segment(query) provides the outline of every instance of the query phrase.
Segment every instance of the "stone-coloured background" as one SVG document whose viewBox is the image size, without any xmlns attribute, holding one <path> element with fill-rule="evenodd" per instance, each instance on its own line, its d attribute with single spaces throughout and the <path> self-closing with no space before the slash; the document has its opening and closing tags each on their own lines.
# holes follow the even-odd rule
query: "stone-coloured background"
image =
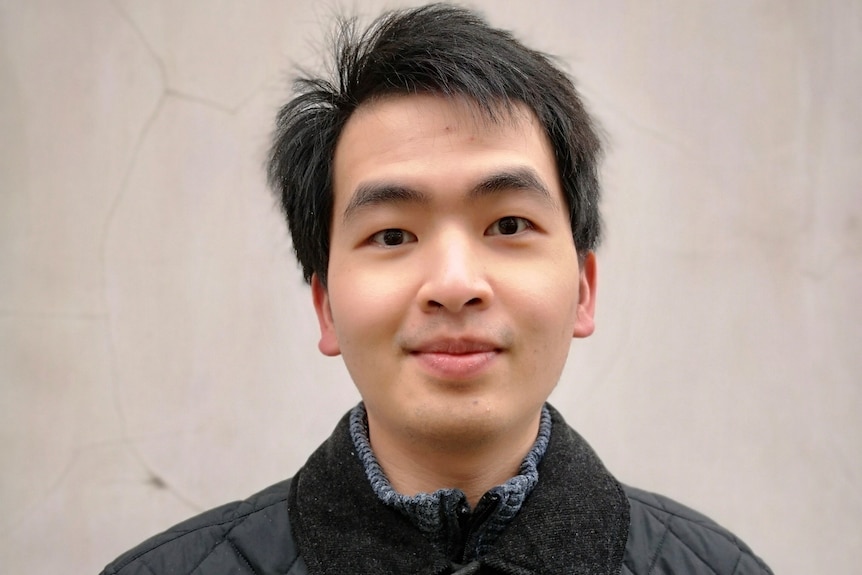
<svg viewBox="0 0 862 575">
<path fill-rule="evenodd" d="M 312 0 L 263 1 L 0 0 L 0 564 L 4 573 L 94 573 L 128 546 L 200 510 L 247 495 L 293 473 L 358 397 L 340 362 L 319 356 L 309 290 L 302 284 L 280 216 L 264 183 L 262 166 L 276 106 L 287 98 L 291 64 L 316 65 L 334 6 Z M 600 253 L 598 332 L 577 343 L 553 401 L 625 482 L 669 494 L 730 526 L 781 574 L 852 573 L 862 561 L 862 348 L 862 3 L 852 0 L 598 1 L 474 1 L 493 21 L 565 61 L 607 134 L 609 152 L 605 166 L 607 239 Z M 362 15 L 376 14 L 385 3 L 362 1 L 353 8 Z"/>
</svg>

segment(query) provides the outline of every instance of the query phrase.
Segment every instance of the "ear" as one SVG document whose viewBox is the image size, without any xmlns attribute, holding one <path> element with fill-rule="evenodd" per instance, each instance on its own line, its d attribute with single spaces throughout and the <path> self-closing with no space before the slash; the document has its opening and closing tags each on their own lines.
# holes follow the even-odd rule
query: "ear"
<svg viewBox="0 0 862 575">
<path fill-rule="evenodd" d="M 579 299 L 577 309 L 577 316 L 572 337 L 581 338 L 587 337 L 593 333 L 595 328 L 594 320 L 596 293 L 596 258 L 594 253 L 590 251 L 584 259 L 583 265 L 580 270 L 579 289 Z"/>
<path fill-rule="evenodd" d="M 311 288 L 315 310 L 317 315 L 321 336 L 318 345 L 319 350 L 326 356 L 336 356 L 340 354 L 340 349 L 337 338 L 327 289 L 320 280 L 317 274 L 313 274 L 311 281 Z"/>
</svg>

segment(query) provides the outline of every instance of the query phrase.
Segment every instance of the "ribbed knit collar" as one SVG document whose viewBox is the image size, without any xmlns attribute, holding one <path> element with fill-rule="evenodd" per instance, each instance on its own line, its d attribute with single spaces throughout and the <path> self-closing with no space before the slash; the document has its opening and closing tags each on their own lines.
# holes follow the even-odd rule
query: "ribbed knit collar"
<svg viewBox="0 0 862 575">
<path fill-rule="evenodd" d="M 629 520 L 628 502 L 619 484 L 607 471 L 583 439 L 567 425 L 559 413 L 549 406 L 553 427 L 546 451 L 538 465 L 539 481 L 512 520 L 483 557 L 464 569 L 468 572 L 499 575 L 619 575 L 628 534 Z M 459 569 L 459 563 L 440 551 L 403 513 L 382 502 L 371 486 L 350 435 L 347 413 L 328 440 L 316 450 L 291 482 L 288 503 L 291 530 L 300 554 L 311 575 L 378 575 L 382 573 L 408 573 L 416 575 L 446 575 Z"/>
<path fill-rule="evenodd" d="M 465 494 L 460 489 L 450 488 L 409 496 L 397 492 L 392 486 L 379 464 L 370 445 L 366 412 L 363 403 L 359 403 L 350 413 L 350 434 L 358 456 L 374 492 L 383 503 L 396 509 L 407 517 L 434 545 L 440 551 L 454 561 L 467 563 L 481 558 L 492 546 L 499 535 L 517 514 L 525 500 L 539 481 L 538 465 L 546 451 L 552 428 L 551 416 L 547 407 L 543 407 L 536 441 L 522 462 L 517 474 L 504 483 L 494 487 L 482 496 L 475 510 L 471 510 Z"/>
</svg>

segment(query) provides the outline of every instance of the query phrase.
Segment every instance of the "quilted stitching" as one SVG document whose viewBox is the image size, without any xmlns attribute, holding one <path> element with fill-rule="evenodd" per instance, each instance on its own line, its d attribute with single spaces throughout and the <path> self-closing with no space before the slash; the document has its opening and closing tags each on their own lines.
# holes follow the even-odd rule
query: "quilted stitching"
<svg viewBox="0 0 862 575">
<path fill-rule="evenodd" d="M 625 559 L 621 571 L 621 575 L 656 575 L 685 557 L 681 563 L 692 562 L 688 569 L 698 573 L 713 575 L 771 574 L 769 568 L 751 552 L 747 546 L 731 533 L 704 516 L 675 502 L 647 492 L 625 487 L 626 492 L 632 504 L 632 526 L 634 537 L 629 540 Z"/>
<path fill-rule="evenodd" d="M 152 575 L 158 575 L 146 562 L 142 561 L 141 562 L 141 566 L 148 572 Z"/>
<path fill-rule="evenodd" d="M 193 575 L 197 573 L 200 575 L 205 575 L 204 567 L 207 562 L 216 552 L 221 550 L 226 546 L 230 547 L 231 551 L 241 558 L 246 567 L 248 564 L 244 559 L 244 558 L 227 539 L 222 539 L 189 573 L 189 575 Z M 253 573 L 253 570 L 249 570 L 250 573 Z M 237 566 L 241 563 L 237 562 Z"/>
<path fill-rule="evenodd" d="M 669 521 L 667 531 L 694 557 L 698 559 L 708 570 L 716 575 L 719 575 L 717 571 L 702 557 L 697 552 L 692 546 L 676 533 L 673 530 Z"/>
<path fill-rule="evenodd" d="M 650 515 L 652 516 L 660 522 L 663 528 L 661 536 L 655 550 L 655 552 L 650 560 L 648 574 L 652 574 L 658 561 L 661 556 L 668 535 L 670 531 L 669 526 L 670 517 L 668 516 L 664 519 L 651 512 Z"/>
<path fill-rule="evenodd" d="M 242 562 L 248 569 L 248 571 L 256 575 L 257 575 L 257 571 L 255 570 L 246 556 L 233 541 L 228 538 L 228 534 L 225 535 L 225 540 L 230 546 L 236 555 L 240 558 Z"/>
<path fill-rule="evenodd" d="M 146 555 L 170 544 L 179 544 L 182 539 L 188 536 L 200 535 L 209 530 L 213 531 L 210 535 L 214 543 L 188 573 L 194 573 L 227 539 L 232 531 L 240 525 L 251 515 L 286 502 L 286 494 L 261 505 L 250 505 L 248 501 L 244 501 L 226 505 L 207 513 L 206 516 L 218 514 L 219 519 L 199 524 L 200 516 L 181 523 L 174 529 L 154 538 L 150 541 L 142 544 L 137 551 L 121 562 L 104 571 L 105 575 L 120 575 L 129 571 L 125 570 L 130 567 L 143 567 L 150 573 L 157 574 L 146 562 Z M 239 558 L 248 566 L 246 558 L 233 544 L 229 543 Z M 256 572 L 249 566 L 249 573 Z M 264 501 L 273 496 L 264 497 Z"/>
</svg>

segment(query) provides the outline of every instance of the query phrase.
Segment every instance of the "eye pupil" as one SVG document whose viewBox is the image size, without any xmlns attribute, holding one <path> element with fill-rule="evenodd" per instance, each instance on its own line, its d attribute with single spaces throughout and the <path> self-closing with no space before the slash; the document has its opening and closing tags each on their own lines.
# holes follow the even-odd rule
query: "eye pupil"
<svg viewBox="0 0 862 575">
<path fill-rule="evenodd" d="M 395 229 L 388 229 L 383 232 L 383 243 L 386 245 L 398 245 L 404 242 L 404 234 L 403 230 Z"/>
<path fill-rule="evenodd" d="M 519 228 L 519 223 L 515 217 L 505 217 L 500 219 L 498 225 L 500 233 L 505 235 L 509 235 L 517 233 Z"/>
</svg>

